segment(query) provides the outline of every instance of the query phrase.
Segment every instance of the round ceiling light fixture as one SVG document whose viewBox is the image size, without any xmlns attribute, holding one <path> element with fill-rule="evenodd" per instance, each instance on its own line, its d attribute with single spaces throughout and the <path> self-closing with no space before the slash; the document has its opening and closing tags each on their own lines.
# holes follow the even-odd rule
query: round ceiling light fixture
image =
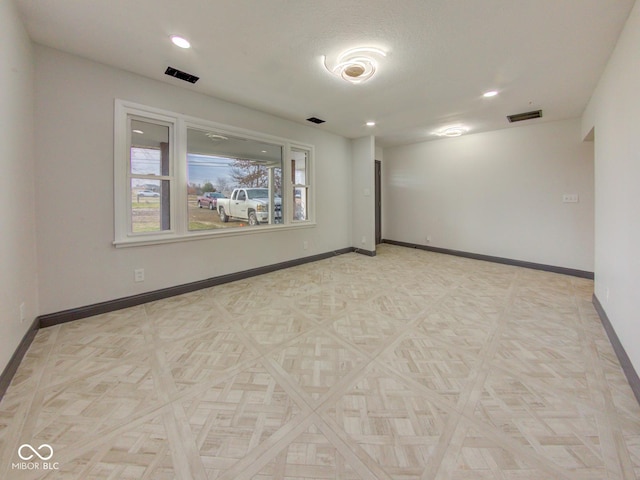
<svg viewBox="0 0 640 480">
<path fill-rule="evenodd" d="M 170 38 L 173 44 L 181 48 L 186 49 L 190 48 L 190 42 L 186 39 L 185 38 L 178 35 L 171 35 Z"/>
<path fill-rule="evenodd" d="M 439 136 L 450 137 L 457 137 L 462 135 L 468 132 L 469 130 L 468 128 L 461 125 L 452 126 L 446 127 L 434 133 Z"/>
<path fill-rule="evenodd" d="M 490 91 L 488 91 L 483 94 L 483 97 L 488 98 L 493 97 L 498 95 L 498 91 L 494 90 Z"/>
<path fill-rule="evenodd" d="M 211 132 L 208 132 L 204 134 L 211 140 L 214 141 L 221 141 L 228 140 L 228 137 L 227 137 L 223 135 Z"/>
<path fill-rule="evenodd" d="M 327 56 L 323 57 L 325 68 L 331 73 L 353 84 L 359 84 L 371 78 L 375 73 L 378 67 L 378 63 L 376 57 L 385 57 L 387 53 L 378 48 L 370 47 L 358 47 L 346 51 L 340 54 L 331 65 L 327 62 Z"/>
</svg>

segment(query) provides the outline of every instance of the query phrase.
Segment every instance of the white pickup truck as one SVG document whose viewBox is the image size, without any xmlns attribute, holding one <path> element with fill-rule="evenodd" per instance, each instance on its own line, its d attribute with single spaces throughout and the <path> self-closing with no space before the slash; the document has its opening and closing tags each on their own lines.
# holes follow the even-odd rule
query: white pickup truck
<svg viewBox="0 0 640 480">
<path fill-rule="evenodd" d="M 247 221 L 249 225 L 257 225 L 260 223 L 268 223 L 269 219 L 269 192 L 268 188 L 236 188 L 229 199 L 221 198 L 217 200 L 217 208 L 220 219 L 224 222 L 228 222 L 230 218 L 238 219 Z M 274 200 L 274 213 L 272 219 L 273 223 L 282 223 L 281 197 L 275 195 Z"/>
</svg>

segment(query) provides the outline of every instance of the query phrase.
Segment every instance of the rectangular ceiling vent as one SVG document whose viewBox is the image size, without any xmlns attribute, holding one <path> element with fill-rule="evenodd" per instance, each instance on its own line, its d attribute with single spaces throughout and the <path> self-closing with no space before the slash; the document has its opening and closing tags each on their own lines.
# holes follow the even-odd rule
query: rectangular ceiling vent
<svg viewBox="0 0 640 480">
<path fill-rule="evenodd" d="M 320 124 L 325 123 L 325 121 L 316 117 L 311 117 L 305 120 L 316 124 Z"/>
<path fill-rule="evenodd" d="M 542 117 L 542 110 L 533 111 L 517 114 L 507 116 L 508 121 L 511 123 L 523 121 Z"/>
<path fill-rule="evenodd" d="M 179 70 L 169 66 L 166 70 L 164 74 L 171 76 L 188 82 L 194 84 L 199 80 L 199 77 Z"/>
</svg>

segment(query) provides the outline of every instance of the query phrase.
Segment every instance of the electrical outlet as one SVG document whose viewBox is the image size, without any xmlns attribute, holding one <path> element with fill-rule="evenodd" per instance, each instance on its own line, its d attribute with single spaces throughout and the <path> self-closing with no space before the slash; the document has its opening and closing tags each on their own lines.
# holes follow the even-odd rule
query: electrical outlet
<svg viewBox="0 0 640 480">
<path fill-rule="evenodd" d="M 134 270 L 134 281 L 137 282 L 143 282 L 145 279 L 145 275 L 144 270 L 143 268 L 139 268 Z"/>
<path fill-rule="evenodd" d="M 303 249 L 306 250 L 308 249 L 308 241 L 303 241 Z"/>
<path fill-rule="evenodd" d="M 431 238 L 430 236 L 426 236 L 426 243 L 430 243 L 431 242 Z"/>
<path fill-rule="evenodd" d="M 21 323 L 24 322 L 24 321 L 26 317 L 26 307 L 24 302 L 22 302 L 19 307 L 20 321 Z"/>
<path fill-rule="evenodd" d="M 366 243 L 366 237 L 364 236 L 362 236 L 361 243 L 364 244 Z"/>
</svg>

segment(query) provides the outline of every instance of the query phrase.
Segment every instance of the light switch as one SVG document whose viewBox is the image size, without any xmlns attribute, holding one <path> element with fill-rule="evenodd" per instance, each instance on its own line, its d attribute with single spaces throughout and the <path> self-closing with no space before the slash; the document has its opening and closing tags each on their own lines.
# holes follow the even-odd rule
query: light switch
<svg viewBox="0 0 640 480">
<path fill-rule="evenodd" d="M 563 203 L 577 203 L 579 202 L 579 198 L 578 194 L 563 194 Z"/>
</svg>

